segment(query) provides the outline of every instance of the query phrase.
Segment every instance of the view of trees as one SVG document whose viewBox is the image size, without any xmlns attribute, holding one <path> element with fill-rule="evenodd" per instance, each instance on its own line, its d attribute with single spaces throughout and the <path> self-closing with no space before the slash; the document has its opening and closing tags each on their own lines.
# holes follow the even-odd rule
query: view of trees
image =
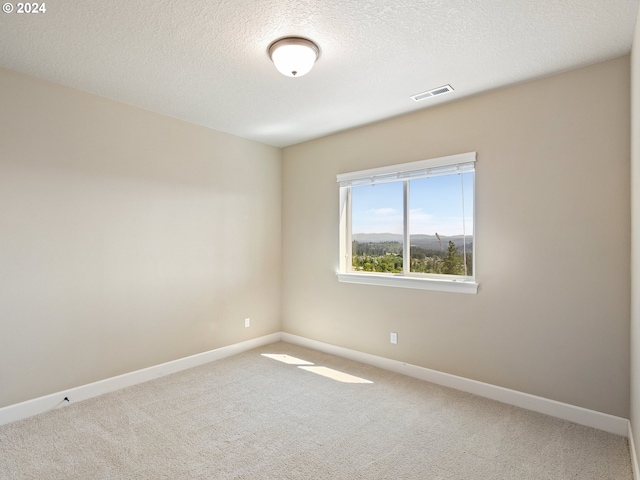
<svg viewBox="0 0 640 480">
<path fill-rule="evenodd" d="M 410 249 L 410 271 L 414 273 L 448 274 L 457 275 L 472 275 L 472 268 L 473 262 L 471 253 L 467 251 L 466 258 L 467 271 L 465 274 L 465 259 L 463 254 L 453 242 L 449 241 L 447 250 L 427 249 L 412 245 Z M 403 245 L 399 242 L 360 242 L 353 240 L 352 245 L 352 266 L 354 271 L 390 273 L 403 273 Z"/>
</svg>

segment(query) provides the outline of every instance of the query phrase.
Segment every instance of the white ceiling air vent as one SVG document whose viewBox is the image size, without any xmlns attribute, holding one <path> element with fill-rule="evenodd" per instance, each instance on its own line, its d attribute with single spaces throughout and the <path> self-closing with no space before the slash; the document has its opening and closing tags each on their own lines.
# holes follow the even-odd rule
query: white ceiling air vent
<svg viewBox="0 0 640 480">
<path fill-rule="evenodd" d="M 419 101 L 435 96 L 451 92 L 454 90 L 449 84 L 443 86 L 432 89 L 428 91 L 417 94 L 410 97 L 415 101 Z"/>
</svg>

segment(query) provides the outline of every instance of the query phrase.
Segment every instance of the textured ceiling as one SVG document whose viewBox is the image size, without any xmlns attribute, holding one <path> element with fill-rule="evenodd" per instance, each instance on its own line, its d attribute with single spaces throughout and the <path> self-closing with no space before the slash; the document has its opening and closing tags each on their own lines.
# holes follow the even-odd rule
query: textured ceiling
<svg viewBox="0 0 640 480">
<path fill-rule="evenodd" d="M 399 115 L 505 85 L 593 63 L 629 53 L 639 0 L 295 0 L 146 1 L 134 0 L 59 0 L 46 3 L 46 14 L 0 14 L 0 66 L 118 100 L 229 133 L 278 146 L 286 146 L 389 117 Z M 287 78 L 278 73 L 265 52 L 271 41 L 286 35 L 306 36 L 318 43 L 323 53 L 313 70 L 302 78 Z M 449 83 L 456 92 L 416 103 L 409 96 Z"/>
</svg>

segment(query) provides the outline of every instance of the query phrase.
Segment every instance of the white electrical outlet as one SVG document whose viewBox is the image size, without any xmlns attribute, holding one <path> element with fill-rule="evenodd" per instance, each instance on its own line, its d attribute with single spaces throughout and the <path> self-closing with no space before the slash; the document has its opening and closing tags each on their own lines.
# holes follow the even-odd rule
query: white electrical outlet
<svg viewBox="0 0 640 480">
<path fill-rule="evenodd" d="M 245 318 L 244 322 L 245 326 L 245 328 L 251 327 L 250 326 L 250 318 Z"/>
<path fill-rule="evenodd" d="M 395 332 L 391 332 L 390 335 L 390 343 L 393 344 L 397 344 L 398 342 L 398 334 Z"/>
</svg>

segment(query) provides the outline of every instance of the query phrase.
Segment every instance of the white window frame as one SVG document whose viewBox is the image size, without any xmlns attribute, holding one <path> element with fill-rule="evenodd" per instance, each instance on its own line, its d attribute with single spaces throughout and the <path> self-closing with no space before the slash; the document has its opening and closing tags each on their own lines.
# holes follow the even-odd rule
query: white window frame
<svg viewBox="0 0 640 480">
<path fill-rule="evenodd" d="M 460 154 L 336 175 L 340 188 L 340 259 L 339 270 L 336 274 L 340 282 L 430 290 L 471 294 L 476 294 L 478 289 L 476 281 L 475 250 L 476 243 L 475 226 L 475 197 L 473 215 L 474 219 L 472 232 L 474 248 L 472 274 L 471 276 L 413 273 L 409 272 L 410 262 L 403 262 L 404 273 L 398 274 L 353 272 L 352 267 L 352 219 L 351 190 L 353 186 L 372 185 L 391 182 L 403 182 L 403 199 L 404 203 L 403 214 L 403 252 L 409 252 L 409 180 L 452 174 L 458 172 L 475 171 L 476 151 Z M 475 174 L 473 191 L 475 196 Z"/>
</svg>

